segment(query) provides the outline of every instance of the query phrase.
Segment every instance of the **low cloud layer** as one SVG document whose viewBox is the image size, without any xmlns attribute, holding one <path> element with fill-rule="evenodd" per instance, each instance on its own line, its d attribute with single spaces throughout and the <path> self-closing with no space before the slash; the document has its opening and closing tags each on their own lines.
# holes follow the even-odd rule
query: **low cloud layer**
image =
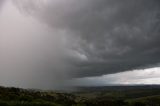
<svg viewBox="0 0 160 106">
<path fill-rule="evenodd" d="M 160 73 L 160 67 L 155 67 L 157 68 L 153 67 L 155 68 L 151 67 L 153 68 L 143 69 L 135 70 L 124 72 L 117 73 L 115 74 L 111 74 L 95 77 L 89 77 L 81 78 L 73 80 L 70 82 L 69 83 L 69 84 L 73 84 L 75 86 L 96 86 L 113 85 L 135 85 L 139 84 L 137 85 L 144 84 L 142 85 L 147 84 L 160 84 L 160 77 L 159 79 Z"/>
<path fill-rule="evenodd" d="M 9 77 L 13 76 L 15 80 L 19 76 L 25 78 L 24 83 L 33 82 L 33 84 L 28 84 L 28 85 L 42 88 L 44 86 L 50 88 L 60 82 L 63 82 L 68 79 L 73 78 L 89 77 L 120 72 L 137 69 L 146 68 L 160 63 L 160 22 L 160 2 L 157 0 L 136 0 L 132 1 L 124 0 L 121 1 L 117 0 L 12 0 L 14 1 L 9 0 L 5 3 L 3 3 L 3 11 L 0 11 L 0 37 L 3 39 L 0 39 L 1 44 L 0 46 L 2 51 L 1 55 L 1 69 L 2 77 L 5 73 Z M 15 76 L 7 73 L 11 73 L 15 73 Z M 0 9 L 2 6 L 0 0 Z M 4 78 L 6 82 L 8 78 Z M 18 80 L 22 78 L 18 78 Z M 10 71 L 15 70 L 17 71 Z"/>
</svg>

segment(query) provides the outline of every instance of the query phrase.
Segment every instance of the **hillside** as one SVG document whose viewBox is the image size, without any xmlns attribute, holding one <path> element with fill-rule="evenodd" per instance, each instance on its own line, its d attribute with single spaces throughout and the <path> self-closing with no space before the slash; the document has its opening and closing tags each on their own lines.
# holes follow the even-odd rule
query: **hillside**
<svg viewBox="0 0 160 106">
<path fill-rule="evenodd" d="M 116 86 L 96 87 L 80 87 L 78 91 L 70 93 L 61 92 L 53 91 L 43 91 L 39 90 L 25 89 L 10 87 L 11 88 L 5 87 L 0 87 L 0 106 L 159 106 L 160 104 L 160 86 L 156 86 L 152 85 L 153 86 Z"/>
</svg>

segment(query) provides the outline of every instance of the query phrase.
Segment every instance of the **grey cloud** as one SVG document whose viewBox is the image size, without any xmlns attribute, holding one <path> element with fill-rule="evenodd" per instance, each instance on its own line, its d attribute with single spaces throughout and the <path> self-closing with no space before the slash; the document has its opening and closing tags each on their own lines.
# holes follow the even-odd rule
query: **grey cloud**
<svg viewBox="0 0 160 106">
<path fill-rule="evenodd" d="M 87 60 L 83 61 L 79 61 L 71 56 L 66 57 L 67 61 L 73 68 L 71 70 L 73 74 L 76 74 L 75 77 L 94 76 L 125 71 L 137 68 L 159 63 L 160 61 L 160 49 L 159 45 L 160 37 L 160 2 L 157 0 L 136 0 L 132 1 L 124 0 L 121 1 L 117 0 L 69 0 L 57 0 L 49 1 L 49 3 L 24 2 L 19 0 L 16 3 L 19 9 L 37 18 L 41 22 L 46 24 L 54 29 L 59 29 L 64 30 L 70 34 L 68 36 L 66 32 L 68 44 L 67 46 L 70 51 L 75 51 L 86 56 Z"/>
<path fill-rule="evenodd" d="M 4 0 L 0 0 L 0 9 L 1 9 L 5 1 Z"/>
<path fill-rule="evenodd" d="M 3 86 L 10 86 L 30 88 L 49 89 L 66 89 L 69 87 L 63 83 L 63 82 L 69 78 L 70 78 L 68 67 L 70 67 L 66 61 L 63 61 L 64 56 L 70 53 L 66 48 L 65 38 L 63 30 L 55 30 L 39 22 L 35 19 L 32 17 L 25 14 L 20 13 L 17 9 L 12 3 L 12 2 L 8 0 L 4 6 L 2 11 L 0 14 L 0 48 L 1 52 L 0 55 L 0 85 Z M 76 52 L 75 55 L 77 55 Z"/>
</svg>

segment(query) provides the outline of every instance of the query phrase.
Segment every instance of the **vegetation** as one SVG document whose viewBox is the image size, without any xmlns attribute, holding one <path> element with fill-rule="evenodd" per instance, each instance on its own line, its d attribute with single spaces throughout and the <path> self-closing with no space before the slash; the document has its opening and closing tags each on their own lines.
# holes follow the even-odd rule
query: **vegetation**
<svg viewBox="0 0 160 106">
<path fill-rule="evenodd" d="M 109 89 L 106 87 L 102 89 L 97 88 L 81 89 L 77 92 L 67 93 L 49 91 L 29 90 L 22 89 L 18 88 L 13 88 L 0 87 L 0 106 L 160 106 L 160 91 L 159 87 L 155 87 L 149 88 L 145 87 L 139 88 L 133 87 L 133 89 L 128 89 L 130 88 L 125 89 L 125 87 L 120 88 L 116 87 Z"/>
</svg>

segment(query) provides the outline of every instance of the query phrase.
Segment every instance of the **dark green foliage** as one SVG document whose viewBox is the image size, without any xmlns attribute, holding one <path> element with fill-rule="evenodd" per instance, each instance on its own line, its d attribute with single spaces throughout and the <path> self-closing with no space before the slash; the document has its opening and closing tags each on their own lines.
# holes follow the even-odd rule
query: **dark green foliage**
<svg viewBox="0 0 160 106">
<path fill-rule="evenodd" d="M 106 90 L 100 91 L 102 90 L 80 92 L 68 93 L 61 93 L 48 91 L 28 90 L 16 88 L 10 88 L 0 87 L 0 106 L 160 106 L 160 89 L 139 89 L 119 90 Z"/>
<path fill-rule="evenodd" d="M 145 103 L 136 101 L 137 102 L 133 102 L 132 104 L 129 105 L 134 106 L 146 106 L 146 104 Z"/>
</svg>

